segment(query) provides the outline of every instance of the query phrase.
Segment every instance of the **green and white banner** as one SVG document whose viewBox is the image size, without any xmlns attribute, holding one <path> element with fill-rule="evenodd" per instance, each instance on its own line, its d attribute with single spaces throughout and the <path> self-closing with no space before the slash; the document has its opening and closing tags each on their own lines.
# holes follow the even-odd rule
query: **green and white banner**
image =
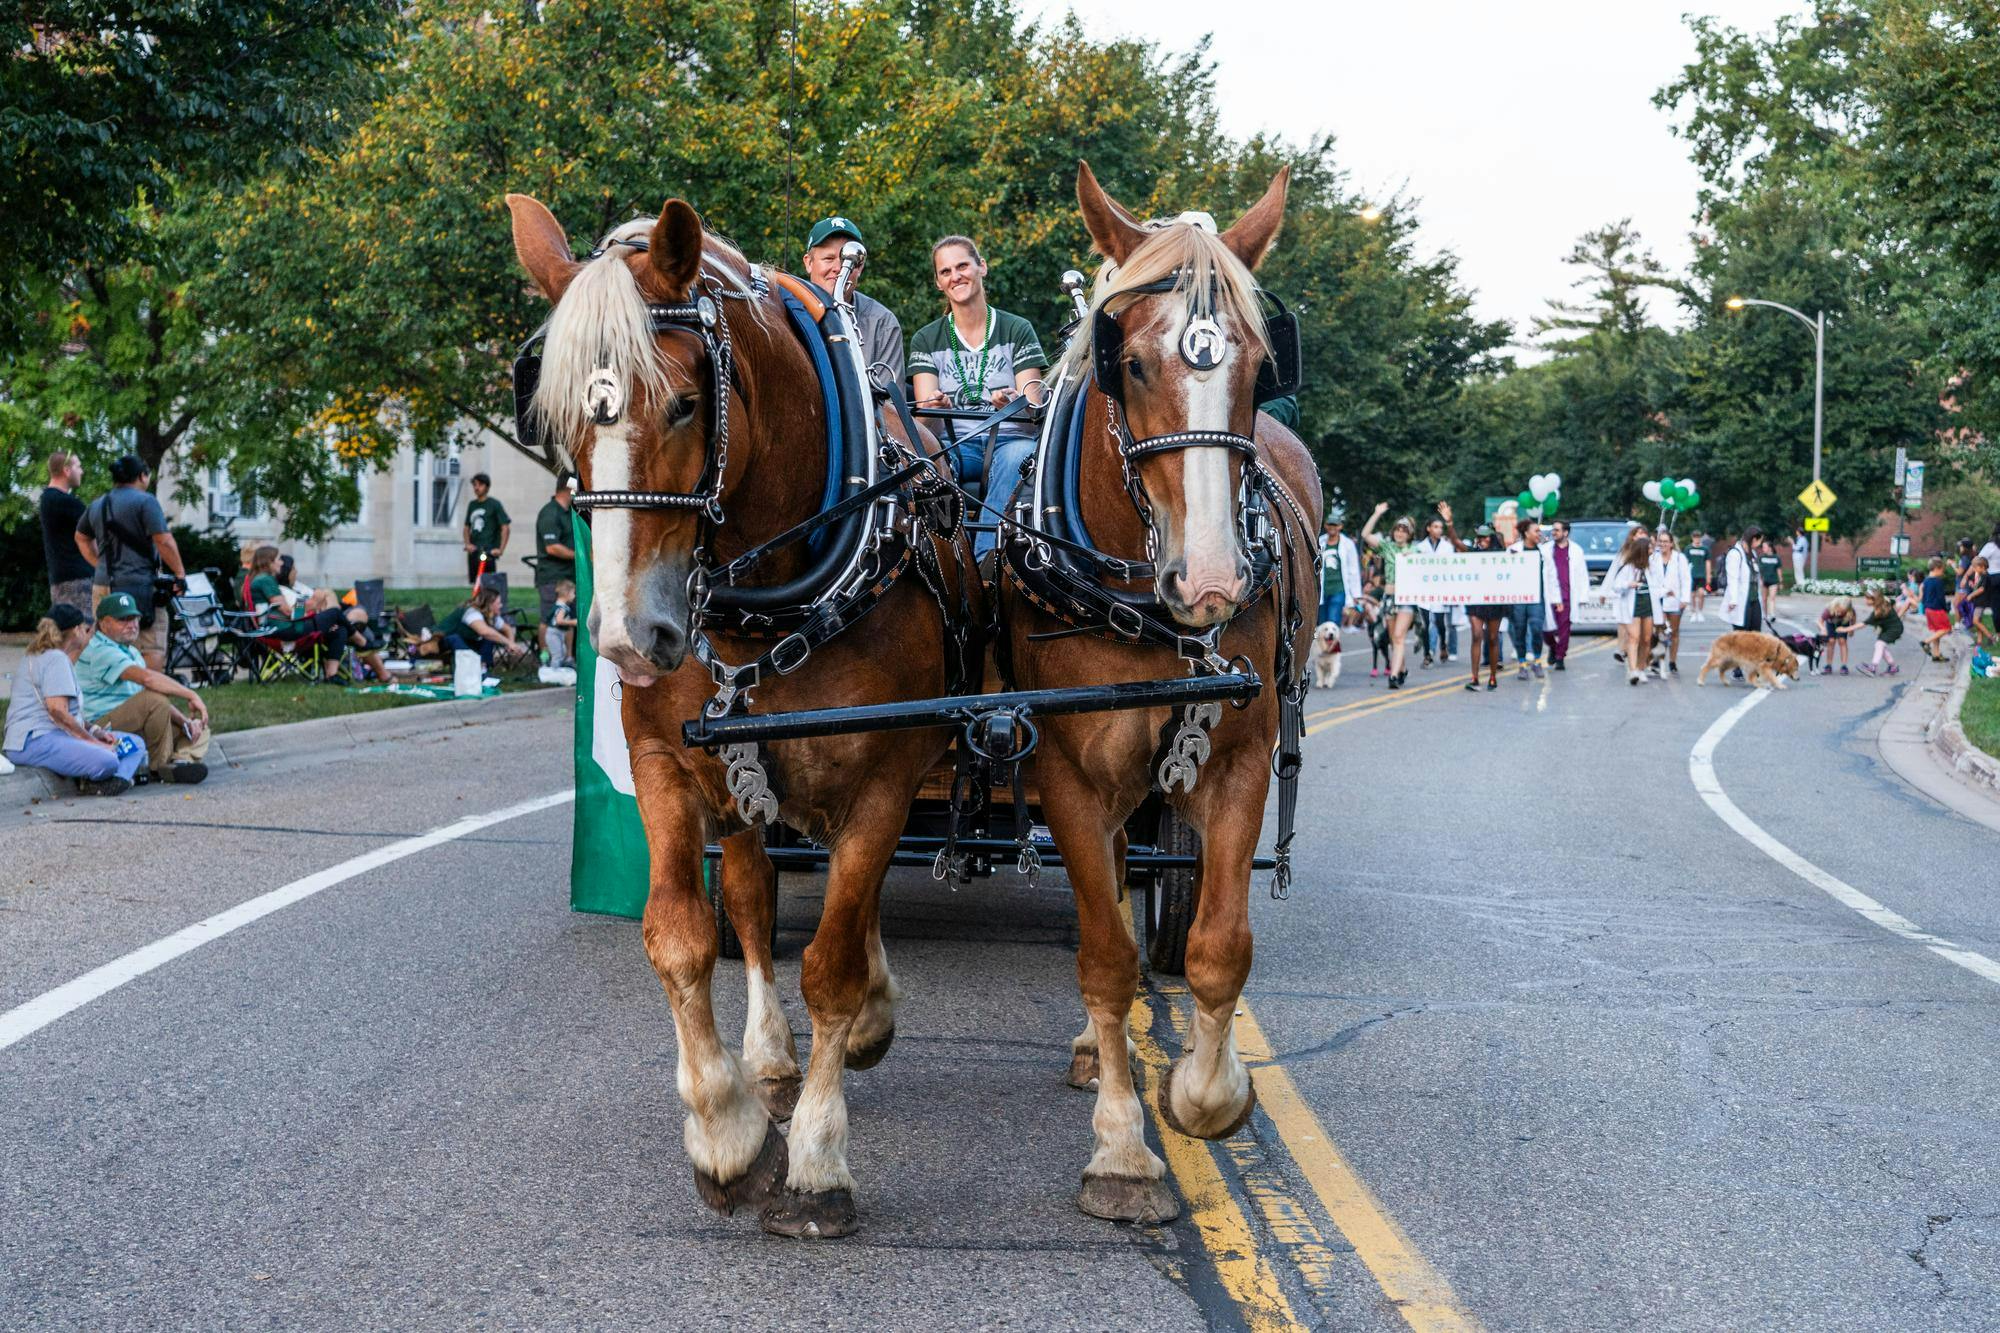
<svg viewBox="0 0 2000 1333">
<path fill-rule="evenodd" d="M 640 918 L 649 890 L 648 844 L 638 810 L 617 691 L 617 671 L 599 660 L 588 641 L 587 627 L 593 592 L 589 527 L 573 515 L 577 586 L 576 637 L 577 699 L 574 746 L 576 798 L 574 806 L 571 900 L 573 910 Z"/>
</svg>

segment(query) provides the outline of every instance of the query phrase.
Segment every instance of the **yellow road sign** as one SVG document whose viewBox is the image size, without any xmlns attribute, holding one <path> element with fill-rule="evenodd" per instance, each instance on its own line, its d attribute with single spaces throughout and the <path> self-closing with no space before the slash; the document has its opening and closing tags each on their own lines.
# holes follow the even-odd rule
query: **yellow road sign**
<svg viewBox="0 0 2000 1333">
<path fill-rule="evenodd" d="M 1830 520 L 1825 517 L 1813 517 L 1806 519 L 1803 526 L 1805 531 L 1812 532 L 1830 532 Z"/>
<path fill-rule="evenodd" d="M 1816 480 L 1798 495 L 1799 502 L 1815 517 L 1823 516 L 1835 503 L 1837 496 L 1823 481 Z"/>
</svg>

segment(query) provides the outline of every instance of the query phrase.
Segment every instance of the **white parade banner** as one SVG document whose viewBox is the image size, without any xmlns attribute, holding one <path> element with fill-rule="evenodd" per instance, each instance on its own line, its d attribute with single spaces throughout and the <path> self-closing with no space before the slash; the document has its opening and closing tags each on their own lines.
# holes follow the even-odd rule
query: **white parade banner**
<svg viewBox="0 0 2000 1333">
<path fill-rule="evenodd" d="M 1541 556 L 1538 552 L 1478 552 L 1401 555 L 1395 563 L 1396 603 L 1435 607 L 1475 604 L 1531 604 L 1541 600 Z"/>
</svg>

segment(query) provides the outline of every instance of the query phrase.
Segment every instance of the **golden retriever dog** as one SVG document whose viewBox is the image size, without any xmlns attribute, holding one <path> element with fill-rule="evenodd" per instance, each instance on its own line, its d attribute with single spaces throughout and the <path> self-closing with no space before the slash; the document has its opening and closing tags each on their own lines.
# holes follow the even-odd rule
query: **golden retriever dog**
<svg viewBox="0 0 2000 1333">
<path fill-rule="evenodd" d="M 1722 634 L 1715 642 L 1696 679 L 1696 686 L 1704 685 L 1707 674 L 1714 669 L 1723 680 L 1732 669 L 1744 670 L 1750 685 L 1771 688 L 1786 688 L 1782 677 L 1788 675 L 1797 680 L 1799 673 L 1798 658 L 1789 646 L 1770 634 L 1754 631 L 1737 630 Z"/>
<path fill-rule="evenodd" d="M 1310 659 L 1314 688 L 1323 689 L 1332 688 L 1339 678 L 1342 661 L 1342 649 L 1339 626 L 1330 621 L 1318 625 L 1313 636 Z"/>
</svg>

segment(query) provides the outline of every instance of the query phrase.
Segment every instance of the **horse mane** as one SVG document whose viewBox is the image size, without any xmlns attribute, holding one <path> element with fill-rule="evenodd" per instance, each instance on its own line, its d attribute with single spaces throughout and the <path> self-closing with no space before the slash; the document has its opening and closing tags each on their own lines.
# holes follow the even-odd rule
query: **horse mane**
<svg viewBox="0 0 2000 1333">
<path fill-rule="evenodd" d="M 599 368 L 609 368 L 625 387 L 629 399 L 640 386 L 657 411 L 672 412 L 676 396 L 667 372 L 678 367 L 655 339 L 645 298 L 626 260 L 630 251 L 613 242 L 649 238 L 657 219 L 639 216 L 610 230 L 599 243 L 600 254 L 580 268 L 551 313 L 544 340 L 541 374 L 529 409 L 552 438 L 566 447 L 583 437 L 590 424 L 583 390 Z M 743 271 L 749 267 L 740 252 L 721 239 L 704 232 L 704 268 L 729 294 L 746 298 L 741 304 L 761 327 L 766 325 L 766 311 Z"/>
<path fill-rule="evenodd" d="M 1090 314 L 1128 303 L 1134 290 L 1170 278 L 1178 279 L 1173 290 L 1185 300 L 1190 317 L 1208 316 L 1245 330 L 1263 358 L 1271 354 L 1254 275 L 1212 229 L 1185 214 L 1168 222 L 1151 224 L 1155 232 L 1121 264 L 1106 263 L 1096 275 Z M 1063 368 L 1077 376 L 1090 362 L 1094 318 L 1083 322 L 1085 336 L 1074 338 L 1063 355 Z"/>
</svg>

